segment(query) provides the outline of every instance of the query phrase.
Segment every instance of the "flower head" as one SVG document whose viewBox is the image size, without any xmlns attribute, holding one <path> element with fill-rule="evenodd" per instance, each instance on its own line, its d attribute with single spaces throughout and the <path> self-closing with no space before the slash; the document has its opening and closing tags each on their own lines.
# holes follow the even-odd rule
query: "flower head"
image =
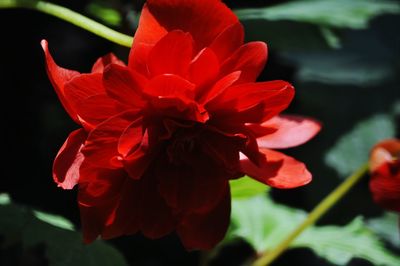
<svg viewBox="0 0 400 266">
<path fill-rule="evenodd" d="M 370 170 L 371 172 L 370 189 L 372 193 L 374 201 L 379 205 L 388 210 L 400 212 L 400 140 L 394 139 L 389 139 L 378 143 L 373 148 L 370 155 Z"/>
<path fill-rule="evenodd" d="M 313 120 L 296 116 L 279 115 L 290 103 L 294 95 L 294 87 L 285 81 L 255 82 L 267 59 L 267 45 L 261 41 L 244 44 L 242 26 L 235 15 L 220 0 L 148 0 L 144 6 L 127 65 L 111 54 L 101 58 L 94 65 L 91 73 L 83 74 L 56 66 L 50 54 L 46 41 L 41 42 L 46 56 L 48 75 L 64 107 L 73 120 L 83 127 L 71 133 L 55 159 L 53 171 L 55 181 L 65 190 L 79 184 L 79 200 L 85 242 L 90 242 L 100 235 L 104 238 L 139 232 L 150 238 L 157 238 L 176 230 L 186 248 L 210 249 L 223 238 L 229 223 L 230 209 L 229 180 L 241 177 L 246 174 L 270 186 L 281 188 L 292 188 L 309 183 L 312 177 L 303 164 L 290 157 L 271 149 L 288 148 L 302 144 L 314 136 L 320 129 L 319 123 Z"/>
</svg>

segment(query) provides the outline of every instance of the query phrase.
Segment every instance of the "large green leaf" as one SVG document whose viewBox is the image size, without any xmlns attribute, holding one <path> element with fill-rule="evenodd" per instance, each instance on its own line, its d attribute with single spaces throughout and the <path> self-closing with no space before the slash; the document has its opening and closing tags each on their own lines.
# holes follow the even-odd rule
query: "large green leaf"
<svg viewBox="0 0 400 266">
<path fill-rule="evenodd" d="M 33 247 L 39 244 L 44 244 L 46 248 L 45 254 L 48 260 L 50 266 L 68 266 L 72 265 L 83 266 L 123 266 L 127 265 L 126 261 L 118 251 L 108 244 L 102 241 L 96 241 L 89 245 L 83 244 L 81 233 L 72 231 L 72 224 L 64 218 L 32 210 L 24 206 L 14 204 L 6 200 L 9 197 L 3 193 L 0 197 L 0 236 L 4 237 L 4 241 L 0 243 L 2 247 L 12 244 L 21 244 L 25 248 Z"/>
<path fill-rule="evenodd" d="M 379 114 L 371 117 L 356 124 L 352 130 L 340 138 L 330 151 L 328 151 L 325 157 L 326 164 L 333 168 L 343 177 L 347 176 L 357 169 L 357 168 L 368 160 L 370 150 L 374 144 L 383 139 L 393 137 L 395 136 L 395 122 L 393 116 L 386 114 Z"/>
<path fill-rule="evenodd" d="M 353 258 L 361 258 L 369 261 L 376 265 L 385 265 L 389 266 L 400 265 L 400 257 L 395 256 L 389 251 L 385 249 L 384 245 L 373 232 L 369 230 L 363 222 L 361 218 L 357 218 L 352 222 L 345 226 L 313 226 L 309 228 L 298 238 L 293 242 L 290 248 L 296 248 L 300 247 L 312 249 L 318 255 L 328 260 L 335 265 L 345 265 Z M 240 238 L 244 239 L 249 243 L 259 252 L 269 251 L 273 248 L 281 241 L 300 223 L 305 219 L 307 212 L 275 203 L 267 197 L 257 196 L 244 200 L 233 200 L 232 220 L 231 227 L 225 241 Z"/>
<path fill-rule="evenodd" d="M 260 194 L 265 193 L 270 187 L 251 178 L 247 176 L 231 181 L 230 182 L 231 194 L 232 198 L 245 198 L 253 196 Z"/>
<path fill-rule="evenodd" d="M 370 20 L 379 15 L 387 13 L 395 14 L 400 13 L 400 6 L 398 2 L 394 1 L 380 0 L 333 0 L 297 0 L 270 7 L 243 9 L 236 10 L 236 14 L 243 20 L 254 19 L 264 19 L 273 21 L 280 20 L 285 20 L 312 23 L 317 25 L 324 26 L 342 28 L 362 29 L 367 27 Z"/>
</svg>

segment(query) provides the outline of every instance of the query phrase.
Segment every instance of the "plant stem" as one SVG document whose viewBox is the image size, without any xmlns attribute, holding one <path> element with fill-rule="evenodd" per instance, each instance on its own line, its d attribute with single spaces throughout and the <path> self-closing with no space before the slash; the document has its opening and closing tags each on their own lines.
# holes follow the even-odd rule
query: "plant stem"
<svg viewBox="0 0 400 266">
<path fill-rule="evenodd" d="M 350 176 L 343 182 L 334 190 L 319 203 L 309 214 L 306 219 L 279 244 L 273 249 L 269 252 L 266 252 L 259 258 L 253 263 L 253 266 L 265 266 L 271 263 L 284 252 L 297 237 L 306 229 L 317 221 L 333 206 L 365 175 L 369 168 L 368 163 L 366 163 Z"/>
<path fill-rule="evenodd" d="M 30 9 L 45 13 L 56 17 L 71 23 L 86 30 L 115 43 L 127 47 L 131 47 L 133 41 L 133 37 L 123 34 L 105 26 L 91 19 L 73 11 L 67 8 L 54 4 L 43 1 L 27 0 L 0 0 L 0 9 L 19 8 L 23 8 Z"/>
</svg>

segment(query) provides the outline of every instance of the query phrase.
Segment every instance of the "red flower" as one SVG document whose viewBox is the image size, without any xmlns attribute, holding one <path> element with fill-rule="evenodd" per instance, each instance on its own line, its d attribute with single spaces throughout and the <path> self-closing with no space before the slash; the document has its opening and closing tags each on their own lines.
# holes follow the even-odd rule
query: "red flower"
<svg viewBox="0 0 400 266">
<path fill-rule="evenodd" d="M 388 210 L 400 212 L 400 145 L 400 140 L 390 139 L 381 142 L 374 146 L 371 152 L 370 159 L 370 170 L 371 172 L 370 189 L 372 193 L 374 201 L 379 205 Z"/>
<path fill-rule="evenodd" d="M 314 136 L 320 129 L 319 122 L 301 117 L 278 116 L 290 103 L 294 95 L 294 87 L 285 81 L 254 82 L 266 63 L 267 48 L 264 42 L 243 43 L 243 28 L 234 14 L 220 0 L 149 0 L 144 7 L 127 66 L 112 55 L 100 58 L 93 67 L 92 73 L 84 74 L 58 67 L 49 53 L 46 40 L 42 42 L 46 57 L 48 75 L 62 103 L 69 114 L 82 128 L 72 132 L 56 157 L 53 171 L 55 180 L 63 189 L 70 189 L 76 184 L 80 185 L 78 197 L 85 241 L 90 243 L 98 236 L 108 238 L 139 232 L 150 238 L 158 238 L 175 230 L 186 248 L 210 249 L 222 239 L 229 224 L 230 208 L 229 180 L 246 174 L 273 187 L 290 188 L 306 185 L 312 177 L 301 162 L 269 148 L 286 148 L 300 145 Z"/>
</svg>

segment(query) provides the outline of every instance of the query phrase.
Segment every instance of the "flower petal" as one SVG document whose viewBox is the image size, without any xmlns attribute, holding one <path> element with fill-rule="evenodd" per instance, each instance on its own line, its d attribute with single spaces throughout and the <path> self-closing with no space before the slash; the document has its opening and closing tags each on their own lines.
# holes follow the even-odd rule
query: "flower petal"
<svg viewBox="0 0 400 266">
<path fill-rule="evenodd" d="M 254 82 L 264 68 L 267 58 L 267 52 L 268 52 L 266 44 L 263 42 L 249 42 L 242 46 L 233 54 L 229 58 L 225 60 L 221 67 L 221 76 L 224 76 L 232 72 L 237 71 L 243 71 L 239 82 L 243 83 L 248 82 Z"/>
<path fill-rule="evenodd" d="M 280 113 L 288 107 L 294 96 L 294 89 L 292 85 L 284 81 L 276 81 L 241 84 L 227 88 L 222 94 L 206 104 L 206 109 L 215 112 L 214 119 L 218 118 L 225 122 L 233 121 L 251 123 L 257 123 L 265 121 Z"/>
<path fill-rule="evenodd" d="M 119 154 L 118 151 L 118 143 L 120 136 L 129 125 L 139 117 L 136 111 L 128 111 L 112 117 L 103 122 L 91 131 L 86 142 L 82 152 L 85 156 L 85 160 L 99 167 L 114 169 L 122 167 L 122 163 L 118 159 Z"/>
<path fill-rule="evenodd" d="M 115 64 L 123 66 L 125 66 L 125 63 L 117 58 L 113 53 L 109 53 L 109 54 L 99 58 L 94 64 L 92 68 L 92 73 L 100 73 L 104 72 L 105 67 L 111 64 Z"/>
<path fill-rule="evenodd" d="M 124 66 L 119 65 L 115 64 L 111 64 L 105 69 L 102 82 L 108 95 L 121 103 L 125 104 L 131 108 L 142 108 L 144 104 L 143 97 L 142 98 L 143 91 L 147 83 L 147 79 L 140 74 L 135 72 Z"/>
<path fill-rule="evenodd" d="M 67 139 L 59 151 L 54 161 L 53 166 L 53 176 L 54 180 L 58 185 L 64 189 L 72 189 L 78 181 L 80 176 L 79 169 L 81 165 L 84 158 L 83 154 L 80 151 L 87 137 L 87 133 L 83 129 L 79 129 L 72 132 Z"/>
<path fill-rule="evenodd" d="M 208 250 L 212 248 L 223 239 L 229 224 L 231 207 L 229 187 L 227 185 L 220 201 L 213 209 L 206 212 L 193 212 L 186 214 L 181 221 L 177 228 L 177 232 L 186 249 L 192 250 L 195 249 Z"/>
<path fill-rule="evenodd" d="M 101 123 L 113 116 L 123 112 L 124 111 L 124 107 L 116 101 L 105 94 L 99 94 L 88 97 L 84 100 L 80 101 L 80 103 L 76 109 L 78 113 L 80 120 L 87 129 L 92 129 Z"/>
<path fill-rule="evenodd" d="M 199 87 L 206 85 L 213 81 L 217 76 L 219 72 L 219 64 L 218 60 L 216 56 L 212 50 L 208 48 L 204 48 L 204 49 L 200 51 L 198 55 L 194 58 L 190 65 L 189 74 L 190 80 L 194 83 Z"/>
<path fill-rule="evenodd" d="M 280 115 L 274 117 L 261 125 L 268 128 L 273 128 L 277 129 L 276 131 L 266 135 L 257 139 L 260 148 L 261 147 L 275 149 L 280 149 L 289 148 L 301 145 L 308 141 L 312 138 L 319 132 L 321 128 L 321 124 L 317 121 L 313 119 L 300 116 L 288 115 Z"/>
<path fill-rule="evenodd" d="M 54 61 L 50 53 L 48 48 L 48 44 L 46 40 L 42 40 L 41 43 L 43 50 L 45 54 L 46 62 L 46 70 L 49 78 L 64 108 L 70 116 L 76 123 L 80 124 L 80 122 L 75 111 L 65 97 L 64 91 L 64 87 L 66 83 L 76 76 L 80 75 L 79 72 L 66 69 L 59 67 Z"/>
<path fill-rule="evenodd" d="M 155 76 L 163 74 L 174 74 L 179 75 L 185 77 L 187 76 L 190 63 L 193 57 L 193 42 L 192 38 L 189 33 L 185 33 L 181 31 L 175 30 L 170 32 L 156 43 L 156 44 L 150 52 L 148 56 L 148 69 L 151 76 Z"/>
<path fill-rule="evenodd" d="M 244 42 L 244 31 L 243 27 L 240 22 L 238 22 L 229 26 L 215 38 L 213 42 L 209 46 L 214 52 L 218 58 L 220 63 L 224 62 L 227 58 L 233 54 Z"/>
<path fill-rule="evenodd" d="M 265 159 L 259 167 L 254 164 L 247 158 L 242 158 L 241 163 L 242 171 L 246 174 L 255 179 L 272 187 L 283 189 L 295 188 L 301 186 L 308 184 L 311 181 L 312 177 L 306 168 L 304 164 L 282 153 L 267 149 L 259 149 L 265 155 Z"/>
<path fill-rule="evenodd" d="M 178 29 L 190 33 L 193 37 L 197 45 L 196 52 L 207 46 L 223 31 L 229 26 L 238 22 L 238 20 L 234 13 L 219 0 L 204 0 L 200 1 L 194 0 L 148 0 L 143 8 L 138 28 L 135 35 L 135 42 L 142 42 L 150 44 L 154 44 L 160 39 L 169 31 Z"/>
</svg>

